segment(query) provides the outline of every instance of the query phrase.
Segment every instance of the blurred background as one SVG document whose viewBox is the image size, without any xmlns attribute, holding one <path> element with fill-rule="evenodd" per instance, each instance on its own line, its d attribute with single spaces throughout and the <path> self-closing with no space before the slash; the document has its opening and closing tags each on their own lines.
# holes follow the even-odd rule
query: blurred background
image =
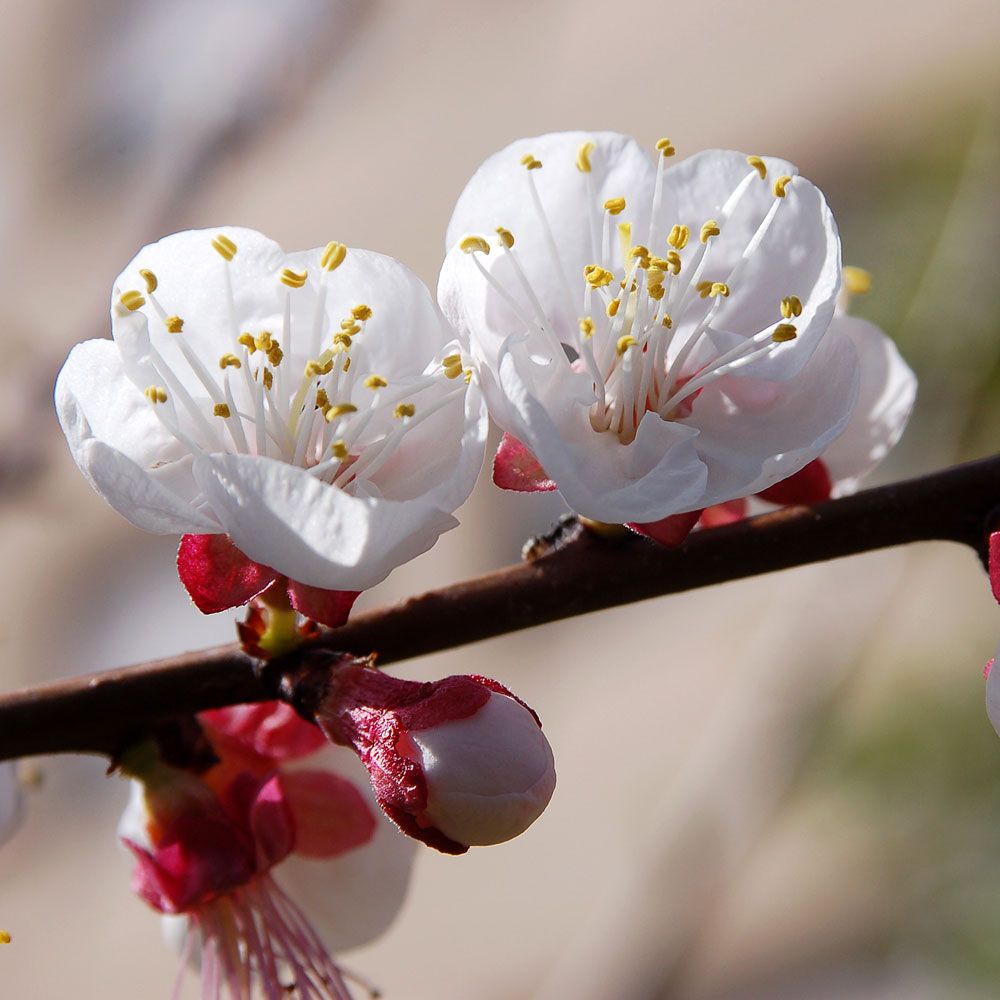
<svg viewBox="0 0 1000 1000">
<path fill-rule="evenodd" d="M 75 470 L 51 410 L 51 383 L 74 342 L 106 333 L 110 282 L 141 245 L 177 229 L 240 224 L 261 229 L 291 250 L 338 240 L 399 256 L 434 286 L 451 205 L 478 162 L 514 138 L 565 128 L 619 129 L 648 145 L 669 134 L 681 155 L 714 145 L 788 157 L 827 192 L 842 230 L 846 261 L 874 272 L 874 290 L 853 306 L 892 334 L 921 379 L 917 409 L 903 442 L 875 479 L 896 479 L 996 451 L 1000 433 L 1000 113 L 1000 6 L 993 0 L 755 4 L 733 0 L 666 0 L 609 6 L 592 0 L 290 0 L 40 1 L 5 5 L 0 51 L 0 316 L 4 363 L 0 367 L 0 684 L 7 688 L 221 642 L 233 637 L 233 616 L 200 617 L 173 573 L 174 540 L 143 535 L 104 506 Z M 636 605 L 400 665 L 406 677 L 476 670 L 509 684 L 538 709 L 556 751 L 560 786 L 546 815 L 519 841 L 456 859 L 421 851 L 402 916 L 384 938 L 347 958 L 391 1000 L 659 1000 L 875 1000 L 995 997 L 1000 989 L 1000 746 L 984 714 L 982 668 L 1000 634 L 1000 616 L 972 553 L 943 543 L 884 552 Z M 156 918 L 127 891 L 130 867 L 113 834 L 126 789 L 98 760 L 44 759 L 23 769 L 31 791 L 27 824 L 0 855 L 0 920 L 15 940 L 0 950 L 0 995 L 11 998 L 168 996 L 177 960 L 162 944 Z M 522 540 L 562 513 L 558 498 L 500 495 L 485 478 L 462 514 L 464 526 L 363 598 L 369 607 L 516 561 Z"/>
</svg>

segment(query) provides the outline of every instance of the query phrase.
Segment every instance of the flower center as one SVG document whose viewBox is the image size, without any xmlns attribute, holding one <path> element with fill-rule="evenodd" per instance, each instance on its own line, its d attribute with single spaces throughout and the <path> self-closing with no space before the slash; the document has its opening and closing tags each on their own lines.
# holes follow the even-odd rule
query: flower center
<svg viewBox="0 0 1000 1000">
<path fill-rule="evenodd" d="M 117 306 L 123 316 L 149 305 L 156 317 L 148 316 L 176 346 L 174 365 L 150 342 L 148 360 L 158 380 L 145 389 L 145 395 L 162 424 L 194 458 L 208 451 L 268 456 L 305 468 L 322 481 L 343 487 L 372 479 L 397 450 L 408 432 L 463 395 L 472 374 L 454 343 L 421 370 L 392 383 L 368 364 L 366 345 L 374 309 L 363 302 L 353 306 L 332 333 L 328 328 L 326 304 L 330 278 L 347 256 L 346 246 L 330 242 L 321 256 L 319 282 L 313 282 L 314 304 L 309 322 L 293 324 L 293 298 L 310 281 L 308 272 L 285 267 L 276 277 L 283 293 L 280 330 L 268 330 L 252 322 L 244 326 L 238 323 L 230 267 L 239 247 L 223 233 L 211 240 L 223 266 L 230 349 L 216 358 L 203 359 L 184 333 L 190 318 L 172 314 L 157 297 L 158 279 L 151 270 L 140 271 L 147 290 L 129 290 L 120 295 Z"/>
<path fill-rule="evenodd" d="M 714 249 L 751 184 L 767 182 L 767 168 L 761 157 L 747 157 L 749 170 L 728 196 L 716 218 L 706 220 L 697 233 L 679 223 L 660 235 L 653 232 L 663 195 L 666 160 L 676 152 L 668 139 L 657 142 L 657 171 L 644 244 L 635 242 L 632 223 L 617 220 L 626 207 L 625 197 L 613 197 L 599 204 L 593 187 L 590 158 L 597 145 L 586 141 L 577 151 L 576 166 L 586 183 L 587 224 L 591 259 L 580 275 L 570 275 L 548 218 L 533 175 L 543 164 L 531 154 L 522 157 L 529 197 L 569 315 L 581 317 L 574 329 L 556 329 L 518 256 L 513 233 L 501 226 L 496 230 L 499 248 L 509 258 L 513 279 L 501 280 L 481 263 L 476 255 L 490 252 L 490 245 L 482 236 L 468 236 L 461 244 L 486 280 L 529 331 L 543 339 L 554 360 L 591 375 L 595 398 L 588 411 L 593 430 L 614 433 L 625 444 L 632 442 L 644 413 L 655 412 L 665 421 L 689 417 L 696 395 L 708 385 L 798 336 L 793 320 L 802 313 L 802 302 L 792 294 L 775 303 L 775 322 L 726 351 L 713 348 L 713 324 L 725 300 L 739 297 L 741 273 L 769 230 L 790 193 L 793 177 L 781 176 L 773 184 L 774 201 L 733 265 L 713 265 Z"/>
</svg>

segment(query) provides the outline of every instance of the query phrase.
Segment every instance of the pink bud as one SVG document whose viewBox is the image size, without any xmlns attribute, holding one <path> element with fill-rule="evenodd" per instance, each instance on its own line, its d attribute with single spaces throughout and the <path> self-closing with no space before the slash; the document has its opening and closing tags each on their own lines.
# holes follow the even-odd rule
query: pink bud
<svg viewBox="0 0 1000 1000">
<path fill-rule="evenodd" d="M 333 661 L 331 681 L 315 714 L 319 724 L 332 741 L 353 747 L 368 770 L 381 807 L 404 832 L 444 852 L 458 854 L 473 846 L 501 843 L 522 833 L 537 819 L 549 801 L 556 783 L 552 750 L 533 711 L 497 682 L 477 676 L 454 676 L 423 683 L 397 679 L 346 656 Z"/>
</svg>

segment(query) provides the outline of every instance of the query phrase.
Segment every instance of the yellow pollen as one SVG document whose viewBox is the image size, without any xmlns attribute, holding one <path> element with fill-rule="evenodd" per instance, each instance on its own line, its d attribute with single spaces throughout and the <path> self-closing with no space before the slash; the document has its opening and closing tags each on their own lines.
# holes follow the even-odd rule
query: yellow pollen
<svg viewBox="0 0 1000 1000">
<path fill-rule="evenodd" d="M 394 410 L 394 416 L 398 419 L 413 417 L 415 413 L 415 405 L 411 403 L 399 403 Z"/>
<path fill-rule="evenodd" d="M 343 415 L 357 412 L 357 406 L 350 403 L 341 403 L 332 406 L 327 409 L 324 414 L 327 422 L 331 422 Z"/>
<path fill-rule="evenodd" d="M 180 316 L 174 315 L 166 318 L 165 323 L 166 328 L 169 333 L 179 333 L 182 331 L 184 321 Z"/>
<path fill-rule="evenodd" d="M 277 342 L 274 342 L 267 352 L 267 357 L 272 366 L 276 368 L 279 366 L 283 358 L 283 352 Z"/>
<path fill-rule="evenodd" d="M 793 178 L 788 175 L 782 175 L 776 180 L 774 187 L 774 194 L 778 197 L 783 199 L 786 195 L 787 188 Z"/>
<path fill-rule="evenodd" d="M 367 321 L 373 314 L 373 310 L 367 304 L 358 304 L 352 308 L 351 313 L 353 318 L 360 322 Z"/>
<path fill-rule="evenodd" d="M 245 332 L 240 335 L 237 339 L 238 343 L 246 347 L 251 355 L 257 350 L 255 340 L 252 334 Z"/>
<path fill-rule="evenodd" d="M 498 236 L 500 245 L 509 250 L 514 247 L 514 237 L 510 230 L 503 227 L 497 227 L 495 230 Z"/>
<path fill-rule="evenodd" d="M 241 360 L 234 354 L 230 353 L 226 353 L 219 358 L 219 367 L 223 370 L 228 367 L 232 367 L 238 369 L 242 366 Z"/>
<path fill-rule="evenodd" d="M 343 373 L 347 373 L 351 365 L 351 357 L 345 357 L 342 368 Z"/>
<path fill-rule="evenodd" d="M 345 442 L 341 439 L 336 439 L 331 445 L 331 452 L 334 457 L 341 461 L 348 457 L 349 452 Z"/>
<path fill-rule="evenodd" d="M 120 296 L 120 303 L 128 310 L 134 312 L 144 305 L 146 300 L 139 291 L 133 290 L 128 290 Z"/>
<path fill-rule="evenodd" d="M 326 410 L 330 405 L 329 397 L 325 389 L 319 388 L 316 393 L 315 406 L 316 409 Z"/>
<path fill-rule="evenodd" d="M 801 315 L 802 311 L 802 305 L 801 301 L 798 297 L 794 296 L 788 296 L 782 299 L 780 308 L 782 316 L 786 319 L 790 319 Z"/>
<path fill-rule="evenodd" d="M 690 237 L 690 230 L 688 226 L 684 225 L 675 224 L 672 228 L 667 238 L 667 242 L 677 250 L 681 250 L 685 248 Z"/>
<path fill-rule="evenodd" d="M 464 373 L 464 381 L 467 385 L 471 383 L 474 373 L 472 368 L 467 368 Z"/>
<path fill-rule="evenodd" d="M 730 295 L 730 288 L 726 283 L 720 282 L 712 282 L 709 291 L 709 296 L 714 297 L 720 297 L 728 298 Z"/>
<path fill-rule="evenodd" d="M 345 351 L 349 350 L 352 344 L 351 335 L 350 333 L 341 332 L 334 335 L 332 339 L 333 345 Z"/>
<path fill-rule="evenodd" d="M 583 173 L 590 173 L 592 169 L 590 159 L 590 155 L 596 147 L 596 142 L 589 140 L 581 144 L 577 152 L 576 161 L 576 166 L 579 171 Z"/>
<path fill-rule="evenodd" d="M 618 356 L 623 356 L 627 350 L 637 344 L 637 340 L 630 335 L 624 335 L 619 338 L 616 344 L 616 349 Z"/>
<path fill-rule="evenodd" d="M 772 334 L 772 340 L 776 343 L 782 343 L 796 339 L 797 335 L 797 329 L 793 324 L 787 323 L 781 323 L 776 326 Z"/>
<path fill-rule="evenodd" d="M 458 352 L 444 357 L 442 360 L 443 367 L 452 367 L 456 365 L 461 365 L 462 358 Z"/>
<path fill-rule="evenodd" d="M 541 168 L 543 164 L 530 153 L 524 155 L 521 159 L 521 164 L 528 170 L 532 170 Z"/>
<path fill-rule="evenodd" d="M 663 285 L 658 283 L 654 284 L 652 283 L 648 286 L 647 290 L 649 297 L 656 301 L 662 300 L 665 294 L 665 289 Z"/>
<path fill-rule="evenodd" d="M 679 255 L 676 251 L 670 251 L 667 256 L 667 261 L 669 268 L 675 276 L 679 274 L 681 270 L 681 259 Z"/>
<path fill-rule="evenodd" d="M 649 252 L 648 248 L 642 245 L 634 245 L 629 252 L 629 259 L 640 259 L 640 266 L 643 266 L 641 262 L 645 259 L 646 263 L 645 266 L 648 266 L 649 256 Z"/>
<path fill-rule="evenodd" d="M 704 299 L 708 297 L 713 283 L 709 281 L 700 281 L 696 287 L 696 289 L 700 297 Z"/>
<path fill-rule="evenodd" d="M 608 199 L 604 203 L 604 209 L 611 215 L 615 216 L 623 212 L 626 206 L 626 201 L 624 197 L 616 197 Z"/>
<path fill-rule="evenodd" d="M 165 388 L 154 385 L 150 385 L 144 390 L 144 394 L 151 404 L 155 405 L 159 403 L 161 404 L 166 402 L 168 397 Z"/>
<path fill-rule="evenodd" d="M 0 930 L 0 944 L 6 945 L 11 943 L 12 939 L 10 933 L 5 930 Z"/>
<path fill-rule="evenodd" d="M 361 331 L 361 328 L 357 321 L 352 317 L 341 321 L 341 330 L 347 337 L 352 337 Z"/>
<path fill-rule="evenodd" d="M 489 243 L 481 236 L 470 235 L 464 238 L 459 245 L 461 250 L 468 254 L 479 252 L 489 254 L 490 248 Z"/>
<path fill-rule="evenodd" d="M 217 403 L 213 409 L 213 414 L 218 417 L 225 419 L 227 419 L 232 415 L 229 406 L 224 403 Z"/>
<path fill-rule="evenodd" d="M 236 244 L 228 237 L 224 234 L 219 233 L 213 238 L 211 244 L 214 249 L 227 261 L 231 261 L 236 254 L 237 250 Z"/>
<path fill-rule="evenodd" d="M 147 294 L 153 293 L 158 288 L 158 280 L 156 277 L 155 273 L 147 269 L 141 269 L 139 273 L 146 285 Z"/>
<path fill-rule="evenodd" d="M 676 154 L 676 149 L 669 138 L 662 138 L 657 141 L 655 148 L 665 157 L 670 157 Z"/>
<path fill-rule="evenodd" d="M 323 269 L 329 272 L 333 271 L 342 264 L 346 256 L 347 249 L 346 245 L 335 241 L 330 241 L 326 246 L 321 256 L 320 264 Z"/>
<path fill-rule="evenodd" d="M 700 235 L 700 240 L 703 244 L 707 244 L 709 238 L 720 235 L 721 231 L 717 220 L 707 220 L 701 228 Z"/>
<path fill-rule="evenodd" d="M 271 348 L 273 341 L 272 334 L 268 331 L 263 331 L 254 338 L 255 347 L 265 352 Z"/>
<path fill-rule="evenodd" d="M 584 271 L 585 281 L 593 288 L 598 288 L 605 287 L 613 281 L 614 275 L 609 271 L 595 264 L 585 266 Z"/>
<path fill-rule="evenodd" d="M 388 383 L 386 379 L 381 376 L 376 374 L 372 374 L 365 378 L 364 383 L 365 387 L 373 390 L 377 390 L 381 388 L 387 387 Z"/>
<path fill-rule="evenodd" d="M 617 314 L 620 304 L 620 299 L 616 298 L 609 301 L 606 311 L 608 316 L 612 318 Z"/>
<path fill-rule="evenodd" d="M 281 273 L 280 278 L 282 283 L 291 288 L 300 288 L 304 286 L 308 277 L 308 271 L 304 270 L 299 273 L 290 268 L 284 268 Z"/>
<path fill-rule="evenodd" d="M 592 338 L 594 331 L 594 323 L 591 317 L 584 317 L 579 320 L 579 326 L 580 332 L 585 339 L 589 339 Z"/>
<path fill-rule="evenodd" d="M 304 376 L 309 379 L 328 374 L 332 371 L 334 362 L 331 357 L 324 362 L 319 360 L 310 360 L 306 365 L 304 371 Z"/>
<path fill-rule="evenodd" d="M 266 390 L 270 391 L 273 384 L 273 374 L 269 368 L 265 368 L 263 374 L 263 383 Z"/>
<path fill-rule="evenodd" d="M 662 320 L 662 325 L 668 329 L 672 327 L 673 323 L 672 319 L 669 314 L 664 313 Z"/>
<path fill-rule="evenodd" d="M 867 271 L 861 268 L 849 265 L 842 268 L 843 285 L 850 295 L 862 295 L 870 291 L 872 284 L 872 275 Z"/>
<path fill-rule="evenodd" d="M 757 171 L 762 180 L 766 179 L 767 171 L 766 165 L 761 157 L 754 155 L 746 157 L 746 163 Z"/>
</svg>

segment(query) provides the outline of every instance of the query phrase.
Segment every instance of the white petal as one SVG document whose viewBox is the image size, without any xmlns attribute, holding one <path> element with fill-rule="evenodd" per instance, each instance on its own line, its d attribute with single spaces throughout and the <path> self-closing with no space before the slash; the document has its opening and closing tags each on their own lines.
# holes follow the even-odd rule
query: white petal
<svg viewBox="0 0 1000 1000">
<path fill-rule="evenodd" d="M 451 514 L 417 498 L 403 502 L 354 496 L 320 482 L 300 468 L 258 456 L 203 456 L 195 463 L 194 473 L 216 516 L 235 544 L 251 559 L 269 566 L 295 580 L 326 589 L 364 590 L 383 580 L 393 568 L 431 548 L 440 534 L 458 524 Z"/>
<path fill-rule="evenodd" d="M 188 499 L 197 492 L 184 451 L 164 429 L 152 412 L 152 407 L 125 375 L 117 348 L 111 341 L 92 340 L 75 346 L 57 379 L 55 394 L 56 412 L 76 463 L 97 492 L 122 515 L 142 529 L 158 533 L 218 532 L 218 524 L 192 506 Z"/>
<path fill-rule="evenodd" d="M 895 345 L 878 327 L 864 319 L 838 314 L 830 325 L 849 337 L 859 355 L 861 376 L 858 402 L 853 415 L 845 430 L 821 456 L 834 484 L 834 495 L 842 495 L 855 491 L 860 480 L 877 466 L 901 437 L 914 403 L 917 386 L 916 376 L 903 359 Z"/>
<path fill-rule="evenodd" d="M 6 842 L 15 833 L 23 818 L 23 797 L 14 762 L 2 762 L 0 766 L 0 844 Z"/>
</svg>

